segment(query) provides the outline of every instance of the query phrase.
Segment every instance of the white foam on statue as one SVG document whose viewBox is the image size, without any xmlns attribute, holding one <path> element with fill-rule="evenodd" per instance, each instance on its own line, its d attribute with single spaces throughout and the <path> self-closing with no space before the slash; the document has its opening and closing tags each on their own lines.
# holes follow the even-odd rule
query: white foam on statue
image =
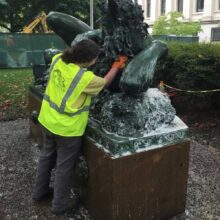
<svg viewBox="0 0 220 220">
<path fill-rule="evenodd" d="M 119 121 L 117 117 L 109 123 L 116 123 L 114 129 L 118 129 L 117 132 L 110 131 L 111 127 L 106 123 L 104 127 L 98 120 L 91 119 L 89 123 L 87 135 L 92 138 L 99 148 L 104 150 L 106 153 L 110 154 L 110 157 L 114 159 L 121 157 L 128 156 L 132 154 L 164 147 L 172 145 L 183 142 L 189 140 L 188 128 L 184 122 L 180 118 L 175 115 L 175 110 L 172 106 L 169 98 L 167 94 L 162 92 L 156 88 L 149 88 L 144 94 L 144 99 L 143 103 L 135 102 L 133 103 L 137 105 L 137 110 L 143 111 L 141 115 L 146 118 L 143 118 L 144 122 L 144 126 L 137 135 L 137 133 L 134 134 L 130 131 L 136 131 L 134 126 L 128 123 L 136 122 L 133 120 L 127 121 L 127 127 L 124 120 Z M 111 105 L 113 101 L 111 99 L 107 105 L 107 109 L 113 108 Z M 123 97 L 116 97 L 119 98 L 115 101 L 122 100 L 123 102 Z M 119 132 L 121 128 L 123 132 Z M 139 109 L 139 103 L 141 106 Z M 123 107 L 121 111 L 123 113 Z M 134 101 L 133 99 L 130 100 Z"/>
<path fill-rule="evenodd" d="M 176 131 L 188 129 L 188 126 L 178 117 L 176 115 L 172 123 L 168 125 L 164 124 L 162 126 L 155 130 L 143 135 L 145 137 L 149 137 L 155 135 L 168 133 L 172 132 L 176 132 Z M 129 139 L 132 140 L 132 139 L 133 138 Z"/>
<path fill-rule="evenodd" d="M 121 153 L 114 154 L 104 146 L 100 143 L 99 143 L 95 140 L 93 138 L 89 137 L 96 145 L 97 147 L 101 149 L 108 154 L 113 159 L 115 159 L 131 155 L 135 153 L 138 153 L 148 151 L 165 147 L 168 145 L 179 143 L 180 141 L 184 141 L 188 140 L 188 135 L 186 135 L 188 129 L 187 125 L 178 117 L 176 115 L 172 123 L 168 125 L 164 125 L 153 131 L 149 133 L 144 134 L 141 138 L 145 141 L 141 141 L 141 149 L 139 144 L 138 143 L 136 147 L 134 143 L 134 146 L 135 152 L 127 151 L 125 151 Z M 156 137 L 154 138 L 158 139 L 163 136 L 168 137 L 167 142 L 161 141 L 157 141 L 157 144 L 153 144 L 151 145 L 148 141 L 149 138 Z M 128 141 L 136 143 L 140 138 L 135 138 L 130 137 Z M 121 137 L 121 136 L 108 132 L 107 133 L 115 136 L 116 137 Z M 153 89 L 152 92 L 154 92 Z"/>
<path fill-rule="evenodd" d="M 149 137 L 157 135 L 168 134 L 168 133 L 177 132 L 181 130 L 183 130 L 187 131 L 188 130 L 188 126 L 178 117 L 176 115 L 173 121 L 170 125 L 164 125 L 157 129 L 143 136 L 145 137 Z M 162 143 L 161 144 L 157 144 L 149 146 L 145 146 L 147 147 L 137 149 L 136 152 L 137 153 L 148 151 L 168 146 Z M 131 152 L 129 151 L 126 152 L 121 153 L 123 154 L 117 154 L 112 157 L 112 158 L 116 159 L 120 157 L 128 156 L 134 153 Z M 133 140 L 136 138 L 129 138 L 129 140 Z M 175 140 L 174 143 L 172 144 L 175 144 Z M 187 140 L 186 138 L 185 140 Z"/>
<path fill-rule="evenodd" d="M 149 98 L 156 97 L 160 97 L 161 96 L 161 92 L 156 88 L 149 88 L 146 93 L 146 94 Z"/>
</svg>

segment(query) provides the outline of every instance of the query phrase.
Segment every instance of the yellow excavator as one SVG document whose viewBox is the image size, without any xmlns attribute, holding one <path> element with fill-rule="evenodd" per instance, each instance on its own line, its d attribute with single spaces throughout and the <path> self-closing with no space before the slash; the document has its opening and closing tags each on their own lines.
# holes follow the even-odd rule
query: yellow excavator
<svg viewBox="0 0 220 220">
<path fill-rule="evenodd" d="M 47 16 L 45 12 L 43 11 L 41 12 L 27 25 L 23 27 L 22 33 L 47 33 L 49 32 L 48 27 L 46 21 L 46 16 Z"/>
</svg>

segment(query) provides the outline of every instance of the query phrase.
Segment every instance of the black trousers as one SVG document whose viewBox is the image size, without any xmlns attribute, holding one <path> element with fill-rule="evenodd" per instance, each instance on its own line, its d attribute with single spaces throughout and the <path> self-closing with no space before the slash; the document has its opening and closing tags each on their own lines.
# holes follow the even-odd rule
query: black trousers
<svg viewBox="0 0 220 220">
<path fill-rule="evenodd" d="M 54 186 L 54 197 L 52 203 L 52 208 L 57 211 L 65 209 L 68 205 L 69 197 L 70 199 L 71 188 L 73 184 L 72 180 L 73 180 L 74 169 L 77 161 L 80 154 L 81 149 L 82 137 L 64 137 L 56 135 L 44 129 L 43 134 L 43 147 L 41 150 L 40 156 L 38 164 L 37 174 L 33 191 L 33 197 L 39 197 L 47 193 L 49 189 L 50 180 L 52 168 L 56 167 L 55 173 Z"/>
</svg>

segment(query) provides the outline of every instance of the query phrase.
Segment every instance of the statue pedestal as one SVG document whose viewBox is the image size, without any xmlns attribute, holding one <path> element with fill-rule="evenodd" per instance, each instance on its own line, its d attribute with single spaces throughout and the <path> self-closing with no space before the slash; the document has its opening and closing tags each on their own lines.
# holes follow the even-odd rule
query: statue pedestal
<svg viewBox="0 0 220 220">
<path fill-rule="evenodd" d="M 95 220 L 136 220 L 167 219 L 185 211 L 187 186 L 190 144 L 188 136 L 188 127 L 176 116 L 171 124 L 162 126 L 154 131 L 143 135 L 140 137 L 123 137 L 104 131 L 101 125 L 94 120 L 90 120 L 87 130 L 87 134 L 84 146 L 84 151 L 88 165 L 89 175 L 87 192 L 86 205 L 90 213 Z"/>
<path fill-rule="evenodd" d="M 130 220 L 165 219 L 174 216 L 185 211 L 188 173 L 189 153 L 190 144 L 189 141 L 137 153 L 115 158 L 100 148 L 100 146 L 89 138 L 86 138 L 84 148 L 86 159 L 88 164 L 89 172 L 88 187 L 87 191 L 86 206 L 92 216 L 95 220 Z"/>
<path fill-rule="evenodd" d="M 137 220 L 166 219 L 185 211 L 188 173 L 189 155 L 190 143 L 188 137 L 188 128 L 181 120 L 176 117 L 174 123 L 164 128 L 157 129 L 156 131 L 139 138 L 125 137 L 116 136 L 113 134 L 104 132 L 100 126 L 94 121 L 90 121 L 84 143 L 84 152 L 88 166 L 89 175 L 87 187 L 87 195 L 85 201 L 86 206 L 94 220 Z M 43 94 L 37 89 L 32 86 L 29 91 L 29 101 L 28 109 L 30 118 L 33 111 L 39 111 Z M 41 126 L 29 120 L 30 126 L 30 133 L 41 146 L 42 141 L 42 133 Z"/>
<path fill-rule="evenodd" d="M 29 122 L 30 130 L 29 128 L 30 134 L 35 140 L 39 146 L 42 146 L 42 129 L 40 124 L 39 123 L 35 124 L 31 119 L 32 115 L 32 112 L 35 111 L 39 113 L 41 105 L 43 95 L 42 94 L 39 90 L 34 87 L 30 87 L 28 94 L 28 110 Z"/>
</svg>

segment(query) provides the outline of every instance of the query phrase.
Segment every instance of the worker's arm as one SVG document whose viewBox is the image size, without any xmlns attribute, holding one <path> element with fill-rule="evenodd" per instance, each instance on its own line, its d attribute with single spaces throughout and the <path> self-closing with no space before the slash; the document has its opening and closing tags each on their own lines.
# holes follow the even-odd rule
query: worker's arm
<svg viewBox="0 0 220 220">
<path fill-rule="evenodd" d="M 104 78 L 98 76 L 94 76 L 93 80 L 89 83 L 89 84 L 84 90 L 84 94 L 88 94 L 94 96 L 92 95 L 97 95 L 102 89 L 108 87 L 111 82 L 112 82 L 116 75 L 118 71 L 124 68 L 127 58 L 119 56 L 119 60 L 114 62 L 111 68 L 107 74 L 106 74 Z"/>
<path fill-rule="evenodd" d="M 104 78 L 106 81 L 105 88 L 109 86 L 115 77 L 119 70 L 123 69 L 125 65 L 126 60 L 127 62 L 127 57 L 123 56 L 119 56 L 119 60 L 114 62 L 111 68 L 107 74 L 106 74 Z"/>
<path fill-rule="evenodd" d="M 105 88 L 109 86 L 115 77 L 119 70 L 118 68 L 112 67 L 109 71 L 105 76 L 104 78 L 106 82 L 104 88 L 105 86 Z"/>
</svg>

